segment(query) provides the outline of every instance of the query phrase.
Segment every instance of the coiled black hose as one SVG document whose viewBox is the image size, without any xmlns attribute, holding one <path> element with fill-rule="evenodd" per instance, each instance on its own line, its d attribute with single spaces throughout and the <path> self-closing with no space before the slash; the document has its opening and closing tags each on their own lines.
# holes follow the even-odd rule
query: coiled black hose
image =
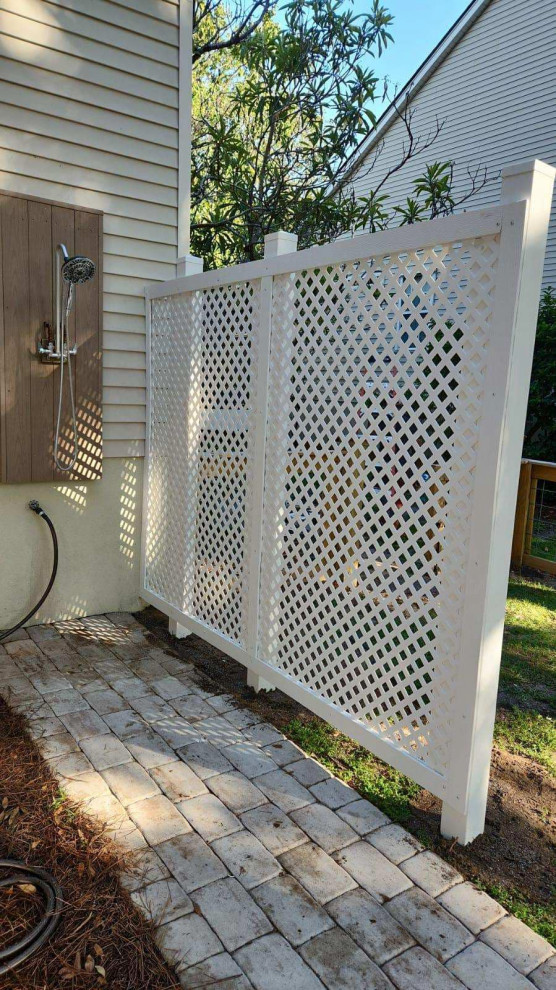
<svg viewBox="0 0 556 990">
<path fill-rule="evenodd" d="M 14 872 L 0 880 L 0 888 L 30 883 L 42 893 L 44 900 L 44 911 L 38 923 L 18 941 L 0 949 L 0 975 L 16 968 L 42 947 L 51 936 L 59 923 L 63 900 L 62 890 L 54 877 L 42 868 L 30 866 L 21 862 L 7 859 L 0 859 L 0 867 Z"/>
<path fill-rule="evenodd" d="M 58 544 L 56 532 L 53 524 L 49 517 L 36 500 L 31 500 L 28 505 L 31 510 L 44 519 L 50 530 L 53 546 L 53 565 L 50 579 L 44 592 L 37 604 L 15 625 L 11 628 L 0 633 L 0 642 L 22 627 L 39 609 L 50 593 L 56 577 L 58 566 Z"/>
</svg>

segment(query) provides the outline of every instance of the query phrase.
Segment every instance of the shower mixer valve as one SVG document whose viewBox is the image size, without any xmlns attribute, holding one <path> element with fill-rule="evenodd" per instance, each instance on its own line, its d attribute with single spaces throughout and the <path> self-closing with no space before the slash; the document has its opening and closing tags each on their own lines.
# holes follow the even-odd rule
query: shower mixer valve
<svg viewBox="0 0 556 990">
<path fill-rule="evenodd" d="M 58 364 L 62 358 L 62 353 L 64 362 L 67 362 L 67 349 L 65 345 L 63 347 L 63 352 L 59 352 L 56 348 L 55 342 L 52 337 L 52 332 L 50 323 L 45 322 L 43 325 L 43 336 L 39 337 L 37 347 L 37 353 L 42 363 Z M 77 344 L 74 344 L 69 350 L 70 357 L 75 356 L 77 352 Z"/>
</svg>

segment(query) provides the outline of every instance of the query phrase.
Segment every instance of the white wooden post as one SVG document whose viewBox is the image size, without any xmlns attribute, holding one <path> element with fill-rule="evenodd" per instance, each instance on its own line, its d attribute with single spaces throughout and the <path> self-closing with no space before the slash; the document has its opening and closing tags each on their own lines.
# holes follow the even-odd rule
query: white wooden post
<svg viewBox="0 0 556 990">
<path fill-rule="evenodd" d="M 198 274 L 203 271 L 204 264 L 203 259 L 189 254 L 178 259 L 177 268 L 177 277 L 189 276 Z M 169 617 L 168 625 L 169 633 L 178 639 L 183 639 L 191 635 L 191 631 L 175 620 Z M 188 534 L 190 539 L 192 534 Z"/>
<path fill-rule="evenodd" d="M 264 461 L 266 446 L 266 432 L 270 341 L 272 313 L 272 296 L 273 276 L 266 276 L 261 279 L 261 294 L 259 340 L 259 359 L 256 392 L 256 425 L 257 434 L 255 439 L 254 462 L 256 466 L 252 500 L 252 522 L 250 536 L 249 607 L 247 652 L 254 657 L 257 649 L 259 592 L 261 553 L 264 485 Z M 297 235 L 280 230 L 265 236 L 265 244 L 264 255 L 265 259 L 297 251 Z M 247 684 L 257 692 L 274 690 L 275 686 L 248 668 L 247 673 Z"/>
<path fill-rule="evenodd" d="M 467 844 L 484 830 L 507 586 L 520 463 L 544 259 L 552 197 L 555 169 L 537 160 L 506 168 L 502 173 L 502 204 L 525 203 L 525 214 L 515 211 L 503 221 L 487 378 L 485 383 L 484 422 L 477 462 L 468 576 L 465 597 L 451 758 L 448 770 L 448 792 L 442 807 L 441 834 Z"/>
</svg>

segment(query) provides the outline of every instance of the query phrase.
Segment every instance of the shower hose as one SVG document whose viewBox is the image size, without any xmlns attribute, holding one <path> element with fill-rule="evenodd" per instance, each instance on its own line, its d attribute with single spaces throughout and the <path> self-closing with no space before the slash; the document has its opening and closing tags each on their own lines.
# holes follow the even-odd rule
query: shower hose
<svg viewBox="0 0 556 990">
<path fill-rule="evenodd" d="M 0 880 L 0 889 L 16 885 L 31 884 L 43 895 L 43 913 L 37 924 L 20 939 L 0 949 L 0 975 L 16 968 L 42 947 L 51 936 L 59 924 L 62 905 L 62 891 L 56 880 L 44 869 L 8 859 L 0 859 L 0 868 L 12 871 Z"/>
<path fill-rule="evenodd" d="M 51 575 L 47 586 L 42 596 L 36 604 L 19 622 L 9 629 L 0 633 L 0 642 L 5 639 L 20 628 L 37 612 L 48 596 L 52 588 L 56 577 L 58 566 L 58 544 L 56 532 L 53 524 L 49 517 L 36 500 L 31 500 L 28 505 L 31 510 L 44 519 L 48 526 L 51 534 L 53 546 L 53 563 Z"/>
</svg>

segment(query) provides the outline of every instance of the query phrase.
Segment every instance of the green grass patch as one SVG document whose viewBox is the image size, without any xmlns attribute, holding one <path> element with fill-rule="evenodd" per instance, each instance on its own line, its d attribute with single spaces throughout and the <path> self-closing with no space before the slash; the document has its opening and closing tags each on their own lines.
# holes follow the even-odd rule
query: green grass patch
<svg viewBox="0 0 556 990">
<path fill-rule="evenodd" d="M 475 879 L 476 886 L 483 890 L 501 904 L 508 912 L 516 917 L 556 947 L 556 902 L 545 905 L 527 901 L 516 891 L 499 884 L 485 884 Z"/>
<path fill-rule="evenodd" d="M 410 801 L 420 792 L 420 787 L 400 772 L 385 764 L 339 731 L 315 718 L 306 723 L 295 718 L 284 730 L 289 737 L 340 779 L 351 785 L 362 795 L 395 821 L 404 822 L 411 816 Z"/>
<path fill-rule="evenodd" d="M 501 687 L 510 693 L 519 707 L 535 709 L 535 703 L 556 704 L 556 589 L 530 581 L 514 579 L 509 582 L 501 673 Z"/>
<path fill-rule="evenodd" d="M 534 711 L 514 708 L 510 711 L 499 710 L 495 727 L 495 739 L 498 745 L 512 753 L 528 757 L 541 764 L 556 777 L 556 723 L 552 719 Z"/>
</svg>

